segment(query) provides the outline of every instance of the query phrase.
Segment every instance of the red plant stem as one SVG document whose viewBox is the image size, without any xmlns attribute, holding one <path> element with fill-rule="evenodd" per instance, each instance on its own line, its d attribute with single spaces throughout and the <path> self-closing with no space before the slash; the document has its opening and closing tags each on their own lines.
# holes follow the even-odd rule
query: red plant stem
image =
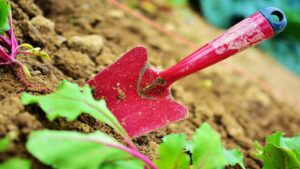
<svg viewBox="0 0 300 169">
<path fill-rule="evenodd" d="M 0 56 L 2 56 L 4 60 L 5 59 L 7 61 L 12 61 L 13 59 L 8 55 L 4 49 L 0 46 Z"/>
<path fill-rule="evenodd" d="M 109 147 L 112 147 L 123 151 L 128 153 L 137 158 L 143 161 L 144 161 L 144 163 L 148 166 L 152 168 L 150 169 L 158 169 L 150 159 L 146 156 L 142 154 L 136 150 L 131 149 L 122 145 L 116 145 L 108 143 L 103 142 L 96 139 L 90 138 L 84 139 L 87 141 L 98 143 L 105 145 Z"/>
<path fill-rule="evenodd" d="M 11 61 L 7 61 L 3 62 L 0 62 L 0 65 L 7 65 L 11 64 Z"/>
<path fill-rule="evenodd" d="M 16 75 L 20 81 L 28 87 L 30 87 L 34 86 L 30 81 L 26 75 L 25 70 L 24 72 L 23 64 L 21 62 L 14 60 L 16 61 L 11 62 L 13 67 L 15 64 L 18 68 L 17 67 L 15 74 L 16 72 Z"/>
<path fill-rule="evenodd" d="M 7 61 L 14 61 L 14 60 L 18 53 L 18 51 L 16 50 L 18 46 L 18 43 L 13 31 L 13 27 L 11 11 L 9 14 L 9 22 L 10 28 L 8 32 L 6 32 L 7 37 L 11 38 L 10 39 L 10 40 L 1 35 L 0 34 L 0 39 L 4 44 L 3 43 L 1 47 L 0 45 L 0 55 Z M 8 52 L 4 50 L 2 46 L 6 47 L 8 51 Z"/>
<path fill-rule="evenodd" d="M 0 35 L 0 40 L 4 42 L 6 45 L 10 46 L 11 45 L 11 41 L 2 35 Z"/>
<path fill-rule="evenodd" d="M 135 145 L 132 141 L 127 132 L 122 128 L 120 128 L 118 124 L 116 124 L 113 122 L 113 123 L 115 127 L 116 130 L 117 128 L 117 131 L 123 138 L 130 148 L 135 150 L 138 151 L 136 146 Z M 114 120 L 110 120 L 112 121 Z"/>
<path fill-rule="evenodd" d="M 137 147 L 135 145 L 132 141 L 130 137 L 128 136 L 123 136 L 124 140 L 125 140 L 129 147 L 137 151 L 138 151 Z"/>
<path fill-rule="evenodd" d="M 0 40 L 2 44 L 1 45 L 6 47 L 9 48 L 11 44 L 10 40 L 5 37 L 2 35 L 0 35 Z"/>
<path fill-rule="evenodd" d="M 8 36 L 10 37 L 11 41 L 11 57 L 13 57 L 14 58 L 17 54 L 17 50 L 16 50 L 19 45 L 18 44 L 16 37 L 15 37 L 13 29 L 12 16 L 11 11 L 9 15 L 9 20 L 10 30 L 8 32 Z"/>
<path fill-rule="evenodd" d="M 0 46 L 1 46 L 7 49 L 10 49 L 10 45 L 9 45 L 0 39 Z"/>
<path fill-rule="evenodd" d="M 116 131 L 117 133 L 121 135 L 128 145 L 129 147 L 137 151 L 137 147 L 135 145 L 132 141 L 125 129 L 118 123 L 117 123 L 112 119 L 108 116 L 105 117 L 107 118 L 112 122 L 112 126 Z M 92 105 L 89 105 L 92 107 L 98 111 L 101 112 L 104 110 L 99 109 L 99 108 Z"/>
<path fill-rule="evenodd" d="M 85 141 L 90 142 L 92 142 L 104 145 L 110 147 L 115 148 L 128 153 L 137 158 L 143 161 L 147 166 L 152 167 L 149 169 L 158 169 L 154 164 L 149 158 L 138 151 L 127 147 L 122 145 L 123 144 L 114 144 L 105 142 L 98 139 L 92 138 L 87 138 L 81 139 L 83 138 L 77 138 L 77 140 Z M 61 139 L 65 140 L 65 138 L 61 137 Z M 146 169 L 147 169 L 146 165 L 145 168 Z"/>
<path fill-rule="evenodd" d="M 153 169 L 158 169 L 148 157 L 135 150 L 129 148 L 124 146 L 115 145 L 111 145 L 107 144 L 107 146 L 109 146 L 114 147 L 123 151 L 127 152 L 135 157 L 136 157 L 145 162 L 145 164 L 146 164 Z"/>
<path fill-rule="evenodd" d="M 18 54 L 33 55 L 36 53 L 31 52 L 21 51 L 17 51 Z"/>
</svg>

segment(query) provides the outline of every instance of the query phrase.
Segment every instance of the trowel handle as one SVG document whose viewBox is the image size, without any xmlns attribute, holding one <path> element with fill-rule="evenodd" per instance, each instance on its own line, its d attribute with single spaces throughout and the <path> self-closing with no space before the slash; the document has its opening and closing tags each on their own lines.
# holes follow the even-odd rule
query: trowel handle
<svg viewBox="0 0 300 169">
<path fill-rule="evenodd" d="M 286 17 L 282 11 L 276 8 L 269 7 L 255 13 L 232 27 L 221 35 L 197 50 L 185 58 L 175 65 L 166 70 L 161 72 L 158 76 L 165 80 L 167 86 L 180 79 L 195 72 L 214 64 L 233 55 L 261 42 L 272 37 L 282 31 L 285 27 L 287 23 Z"/>
</svg>

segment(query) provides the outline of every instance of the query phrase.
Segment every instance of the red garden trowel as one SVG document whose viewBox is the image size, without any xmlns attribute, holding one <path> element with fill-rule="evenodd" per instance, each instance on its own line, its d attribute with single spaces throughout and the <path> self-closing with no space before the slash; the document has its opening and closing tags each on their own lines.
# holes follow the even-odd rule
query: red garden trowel
<svg viewBox="0 0 300 169">
<path fill-rule="evenodd" d="M 262 10 L 245 19 L 228 30 L 223 34 L 194 52 L 175 65 L 165 70 L 159 70 L 151 67 L 147 62 L 147 50 L 141 46 L 137 46 L 126 53 L 114 63 L 99 73 L 92 79 L 87 82 L 94 90 L 94 94 L 95 98 L 102 98 L 106 100 L 108 108 L 110 109 L 131 137 L 136 137 L 154 130 L 168 124 L 185 118 L 188 114 L 187 108 L 173 100 L 170 91 L 170 87 L 173 82 L 218 62 L 228 57 L 246 49 L 271 37 L 282 31 L 286 25 L 286 19 L 284 13 L 278 9 L 270 7 Z"/>
</svg>

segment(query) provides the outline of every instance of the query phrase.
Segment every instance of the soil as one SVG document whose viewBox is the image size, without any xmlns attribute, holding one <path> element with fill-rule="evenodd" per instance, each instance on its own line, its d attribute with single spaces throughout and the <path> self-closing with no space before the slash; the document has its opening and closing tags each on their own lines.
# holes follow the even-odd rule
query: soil
<svg viewBox="0 0 300 169">
<path fill-rule="evenodd" d="M 37 57 L 19 56 L 18 60 L 26 64 L 32 73 L 32 81 L 39 86 L 26 87 L 15 77 L 14 72 L 10 67 L 0 67 L 0 137 L 12 132 L 17 133 L 18 137 L 12 143 L 8 152 L 0 155 L 0 161 L 16 156 L 33 159 L 33 169 L 47 169 L 26 152 L 25 145 L 27 135 L 34 130 L 45 128 L 64 130 L 76 130 L 82 132 L 91 132 L 97 130 L 105 131 L 110 134 L 114 134 L 110 128 L 85 115 L 72 122 L 66 122 L 63 118 L 50 122 L 46 119 L 42 110 L 35 106 L 24 107 L 20 101 L 20 93 L 27 92 L 34 94 L 45 94 L 44 88 L 54 91 L 62 79 L 66 79 L 82 85 L 87 80 L 113 62 L 119 55 L 138 44 L 147 46 L 150 63 L 159 68 L 165 68 L 174 64 L 181 58 L 191 51 L 179 43 L 151 28 L 141 21 L 112 6 L 108 1 L 100 0 L 12 0 L 12 5 L 15 31 L 19 41 L 37 46 L 48 52 L 52 58 L 50 62 Z M 175 99 L 187 106 L 190 112 L 189 116 L 186 120 L 173 124 L 151 133 L 134 139 L 142 153 L 153 159 L 157 158 L 156 149 L 163 136 L 172 133 L 186 133 L 189 139 L 202 122 L 208 122 L 220 133 L 225 147 L 230 148 L 240 147 L 245 154 L 245 163 L 247 168 L 261 168 L 262 164 L 253 155 L 254 150 L 253 141 L 257 140 L 263 143 L 266 136 L 277 130 L 284 131 L 288 137 L 300 132 L 300 112 L 292 106 L 275 98 L 269 93 L 263 90 L 256 85 L 244 79 L 240 75 L 216 65 L 216 67 L 202 71 L 184 79 L 173 86 L 172 91 Z"/>
</svg>

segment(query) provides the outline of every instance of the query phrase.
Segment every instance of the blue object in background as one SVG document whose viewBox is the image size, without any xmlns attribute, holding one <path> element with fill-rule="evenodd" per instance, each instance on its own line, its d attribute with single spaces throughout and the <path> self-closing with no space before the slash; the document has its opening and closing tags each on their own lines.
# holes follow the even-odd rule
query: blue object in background
<svg viewBox="0 0 300 169">
<path fill-rule="evenodd" d="M 203 16 L 211 23 L 216 26 L 224 28 L 228 28 L 252 14 L 257 11 L 261 9 L 269 6 L 273 6 L 283 10 L 287 17 L 288 24 L 285 30 L 276 37 L 266 41 L 260 45 L 261 47 L 272 55 L 272 57 L 279 61 L 283 65 L 296 74 L 300 75 L 300 0 L 253 0 L 249 1 L 241 0 L 198 0 Z"/>
</svg>

